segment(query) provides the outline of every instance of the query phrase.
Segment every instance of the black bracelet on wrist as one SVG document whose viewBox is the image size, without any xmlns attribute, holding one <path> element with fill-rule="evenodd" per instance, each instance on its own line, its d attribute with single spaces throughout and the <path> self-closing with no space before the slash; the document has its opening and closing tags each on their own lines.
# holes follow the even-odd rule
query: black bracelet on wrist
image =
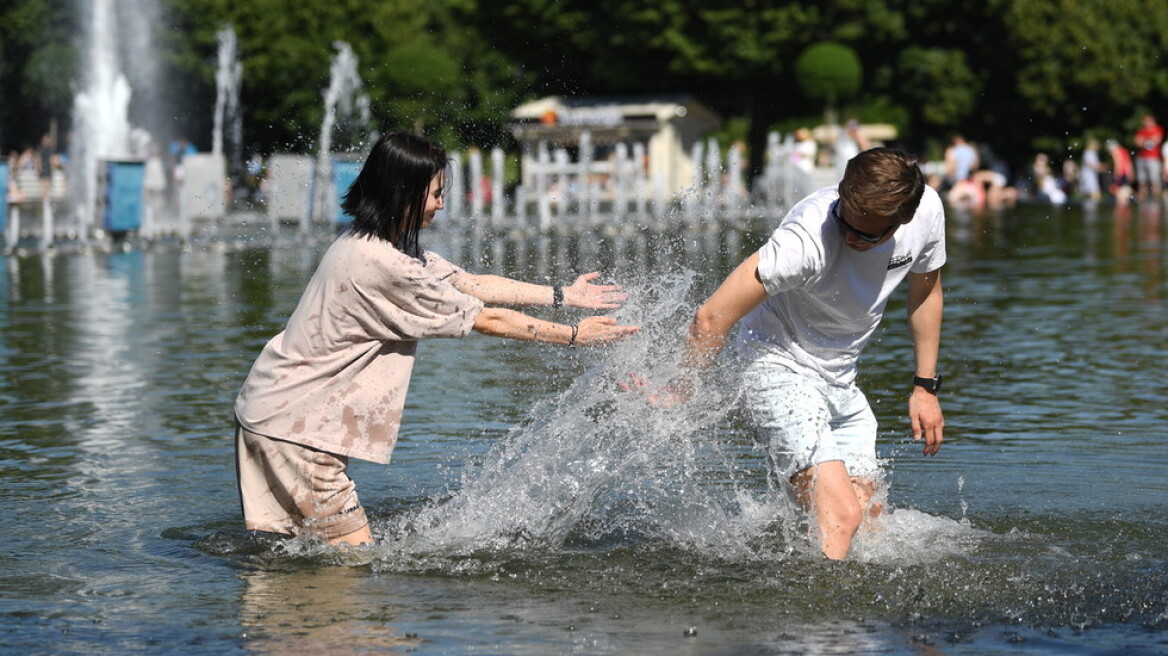
<svg viewBox="0 0 1168 656">
<path fill-rule="evenodd" d="M 559 308 L 563 305 L 564 295 L 562 286 L 557 284 L 552 286 L 553 294 L 553 307 Z"/>
<path fill-rule="evenodd" d="M 579 330 L 579 325 L 572 325 L 571 327 L 572 331 L 571 336 L 568 342 L 568 346 L 575 346 Z"/>
</svg>

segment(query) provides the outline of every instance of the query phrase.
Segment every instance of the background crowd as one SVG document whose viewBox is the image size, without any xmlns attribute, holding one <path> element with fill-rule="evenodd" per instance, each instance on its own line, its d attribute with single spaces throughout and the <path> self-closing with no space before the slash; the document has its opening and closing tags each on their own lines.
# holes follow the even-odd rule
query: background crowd
<svg viewBox="0 0 1168 656">
<path fill-rule="evenodd" d="M 949 204 L 974 208 L 1007 206 L 1022 201 L 1062 204 L 1073 201 L 1094 202 L 1109 199 L 1122 206 L 1135 201 L 1168 201 L 1168 145 L 1163 128 L 1153 114 L 1144 114 L 1138 129 L 1127 140 L 1109 139 L 1103 141 L 1093 136 L 1085 137 L 1079 150 L 1071 150 L 1059 161 L 1046 152 L 1037 152 L 1028 168 L 1012 176 L 1008 166 L 988 145 L 971 143 L 959 134 L 954 135 L 945 152 L 943 166 L 934 168 L 929 183 L 942 191 Z"/>
</svg>

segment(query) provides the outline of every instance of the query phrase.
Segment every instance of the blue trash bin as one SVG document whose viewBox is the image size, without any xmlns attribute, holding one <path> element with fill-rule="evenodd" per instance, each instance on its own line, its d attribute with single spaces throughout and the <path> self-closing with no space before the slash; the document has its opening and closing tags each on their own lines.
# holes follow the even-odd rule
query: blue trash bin
<svg viewBox="0 0 1168 656">
<path fill-rule="evenodd" d="M 335 193 L 333 209 L 333 217 L 338 227 L 344 227 L 353 221 L 353 217 L 342 210 L 341 204 L 345 195 L 360 173 L 362 163 L 348 160 L 332 160 L 333 182 Z"/>
<path fill-rule="evenodd" d="M 103 212 L 103 227 L 113 235 L 120 235 L 140 229 L 143 209 L 143 187 L 145 168 L 143 161 L 111 161 L 103 162 L 105 170 L 104 176 L 105 186 L 103 196 L 104 203 Z"/>
</svg>

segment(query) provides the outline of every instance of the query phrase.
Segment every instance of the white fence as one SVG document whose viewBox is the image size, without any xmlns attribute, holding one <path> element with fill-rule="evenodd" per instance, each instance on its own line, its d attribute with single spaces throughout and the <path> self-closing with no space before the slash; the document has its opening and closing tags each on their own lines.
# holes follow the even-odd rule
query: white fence
<svg viewBox="0 0 1168 656">
<path fill-rule="evenodd" d="M 820 185 L 836 180 L 836 168 L 809 173 L 793 164 L 794 139 L 771 133 L 767 147 L 763 173 L 747 187 L 744 154 L 733 147 L 724 156 L 715 140 L 695 143 L 691 155 L 694 185 L 681 194 L 668 194 L 663 181 L 647 175 L 644 143 L 616 144 L 609 158 L 595 161 L 587 138 L 581 140 L 580 155 L 574 162 L 565 148 L 551 149 L 541 142 L 535 157 L 535 170 L 524 176 L 534 184 L 505 190 L 501 181 L 505 178 L 504 153 L 496 147 L 486 156 L 479 150 L 453 154 L 447 209 L 448 220 L 456 228 L 537 230 L 542 231 L 630 225 L 641 227 L 676 223 L 691 224 L 711 222 L 722 218 L 781 215 L 790 204 Z"/>
</svg>

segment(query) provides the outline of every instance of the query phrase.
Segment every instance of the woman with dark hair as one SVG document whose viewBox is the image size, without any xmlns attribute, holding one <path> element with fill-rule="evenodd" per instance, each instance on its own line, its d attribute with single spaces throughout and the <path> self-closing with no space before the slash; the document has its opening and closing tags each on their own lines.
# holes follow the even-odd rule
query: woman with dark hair
<svg viewBox="0 0 1168 656">
<path fill-rule="evenodd" d="M 533 305 L 609 309 L 618 307 L 628 297 L 619 286 L 592 284 L 598 273 L 581 274 L 570 287 L 529 284 L 500 276 L 471 274 L 419 246 L 419 235 L 442 209 L 447 159 L 444 149 L 426 139 L 405 133 L 388 133 L 376 143 L 342 205 L 354 219 L 350 228 L 329 247 L 283 331 L 269 341 L 254 364 L 235 403 L 238 482 L 247 530 L 316 537 L 334 544 L 364 544 L 374 539 L 346 468 L 350 457 L 388 464 L 398 433 L 418 339 L 464 337 L 472 330 L 492 336 L 576 346 L 594 346 L 619 341 L 637 332 L 638 327 L 619 325 L 611 317 L 589 316 L 575 325 L 558 324 L 494 305 Z"/>
<path fill-rule="evenodd" d="M 354 234 L 391 243 L 401 252 L 416 258 L 421 256 L 418 244 L 418 237 L 425 216 L 426 194 L 434 177 L 444 173 L 448 163 L 444 149 L 432 142 L 407 133 L 393 133 L 377 141 L 360 173 L 348 191 L 342 204 L 344 211 L 354 218 L 350 230 Z"/>
</svg>

